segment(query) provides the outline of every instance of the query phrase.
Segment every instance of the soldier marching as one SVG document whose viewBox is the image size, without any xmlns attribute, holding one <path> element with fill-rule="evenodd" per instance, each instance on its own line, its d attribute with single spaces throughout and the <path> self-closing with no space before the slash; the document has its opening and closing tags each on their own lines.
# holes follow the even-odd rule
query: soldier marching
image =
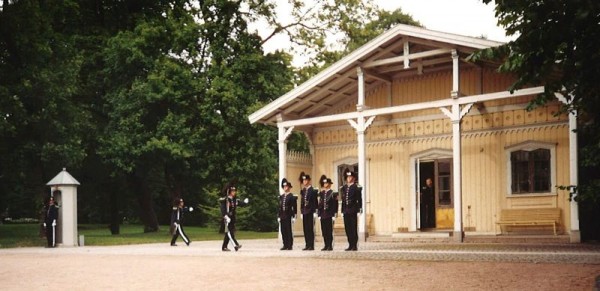
<svg viewBox="0 0 600 291">
<path fill-rule="evenodd" d="M 184 200 L 180 198 L 174 200 L 174 205 L 172 210 L 171 221 L 171 234 L 172 232 L 171 246 L 177 246 L 176 241 L 180 235 L 188 247 L 191 242 L 185 233 L 182 225 L 184 218 L 184 212 L 191 212 L 194 210 L 193 207 L 185 207 Z"/>
<path fill-rule="evenodd" d="M 235 227 L 236 219 L 236 210 L 238 206 L 244 206 L 248 204 L 249 200 L 248 198 L 245 198 L 243 202 L 236 198 L 237 188 L 233 184 L 229 183 L 225 187 L 224 194 L 226 196 L 220 199 L 220 207 L 224 225 L 224 231 L 225 233 L 222 245 L 222 251 L 231 251 L 228 247 L 229 242 L 233 243 L 235 251 L 237 251 L 243 246 L 238 243 L 235 237 L 235 233 L 236 229 Z"/>
</svg>

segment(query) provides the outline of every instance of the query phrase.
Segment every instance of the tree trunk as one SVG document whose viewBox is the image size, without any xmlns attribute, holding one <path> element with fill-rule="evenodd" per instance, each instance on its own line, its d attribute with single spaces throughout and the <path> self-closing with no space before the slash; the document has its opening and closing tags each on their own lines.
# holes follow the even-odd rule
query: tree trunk
<svg viewBox="0 0 600 291">
<path fill-rule="evenodd" d="M 148 185 L 143 177 L 137 175 L 135 173 L 128 175 L 132 191 L 136 194 L 140 208 L 140 217 L 144 225 L 144 232 L 157 232 L 159 229 L 157 217 L 153 208 L 152 203 L 152 197 L 151 192 Z"/>
<path fill-rule="evenodd" d="M 175 201 L 175 199 L 183 198 L 182 195 L 183 190 L 182 189 L 182 184 L 178 182 L 176 178 L 172 175 L 170 170 L 169 170 L 168 166 L 165 166 L 164 170 L 166 183 L 167 184 L 171 199 L 171 201 Z"/>
<path fill-rule="evenodd" d="M 120 229 L 121 217 L 119 214 L 119 208 L 118 197 L 117 193 L 114 189 L 110 194 L 110 230 L 112 235 L 116 235 L 120 233 Z"/>
</svg>

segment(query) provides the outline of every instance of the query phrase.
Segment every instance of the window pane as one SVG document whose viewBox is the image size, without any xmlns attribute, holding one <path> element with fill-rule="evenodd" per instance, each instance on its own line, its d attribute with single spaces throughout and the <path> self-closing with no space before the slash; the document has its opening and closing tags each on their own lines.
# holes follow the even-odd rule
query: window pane
<svg viewBox="0 0 600 291">
<path fill-rule="evenodd" d="M 537 193 L 550 191 L 551 182 L 550 157 L 550 149 L 537 149 L 533 151 L 524 151 L 522 150 L 511 152 L 511 188 L 513 194 L 526 193 Z"/>
<path fill-rule="evenodd" d="M 550 151 L 546 149 L 538 149 L 531 153 L 532 156 L 534 183 L 532 191 L 535 192 L 546 192 L 550 191 Z"/>
<path fill-rule="evenodd" d="M 511 161 L 515 162 L 524 161 L 528 161 L 529 159 L 529 152 L 520 150 L 521 151 L 516 151 L 511 153 Z"/>
<path fill-rule="evenodd" d="M 438 183 L 439 191 L 439 204 L 442 205 L 450 205 L 451 203 L 451 188 L 450 190 L 451 184 L 450 177 L 448 176 L 439 176 L 438 180 L 439 184 Z"/>
<path fill-rule="evenodd" d="M 532 159 L 538 161 L 549 161 L 550 159 L 550 150 L 546 149 L 539 149 L 532 151 L 530 154 Z"/>
<path fill-rule="evenodd" d="M 451 171 L 451 163 L 449 162 L 439 162 L 438 165 L 438 171 L 439 175 L 450 175 Z"/>
<path fill-rule="evenodd" d="M 529 156 L 529 152 L 525 151 L 517 151 L 511 153 L 511 171 L 512 177 L 511 186 L 513 194 L 521 193 L 525 193 L 529 192 L 530 185 L 529 174 L 529 161 L 528 163 Z"/>
</svg>

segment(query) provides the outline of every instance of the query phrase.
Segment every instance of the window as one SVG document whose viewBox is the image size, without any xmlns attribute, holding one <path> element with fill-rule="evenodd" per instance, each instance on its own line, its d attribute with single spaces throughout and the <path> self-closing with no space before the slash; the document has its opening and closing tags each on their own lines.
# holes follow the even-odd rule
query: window
<svg viewBox="0 0 600 291">
<path fill-rule="evenodd" d="M 537 143 L 533 142 L 529 142 L 508 148 L 509 157 L 509 181 L 510 185 L 509 194 L 523 194 L 546 193 L 553 192 L 554 178 L 553 162 L 554 158 L 554 145 L 550 144 Z"/>
<path fill-rule="evenodd" d="M 438 181 L 438 205 L 442 207 L 442 206 L 446 206 L 453 207 L 452 198 L 452 189 L 451 185 L 452 179 L 452 172 L 451 174 L 452 166 L 452 159 L 437 160 L 437 173 L 436 173 Z"/>
</svg>

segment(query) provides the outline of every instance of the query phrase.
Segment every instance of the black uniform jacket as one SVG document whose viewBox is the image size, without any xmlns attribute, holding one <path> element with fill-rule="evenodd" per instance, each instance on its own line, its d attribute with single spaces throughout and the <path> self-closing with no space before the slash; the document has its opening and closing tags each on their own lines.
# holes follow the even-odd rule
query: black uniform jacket
<svg viewBox="0 0 600 291">
<path fill-rule="evenodd" d="M 189 211 L 189 207 L 185 206 L 187 207 L 180 208 L 175 206 L 176 207 L 173 207 L 171 218 L 171 224 L 172 226 L 174 222 L 175 223 L 181 224 L 183 221 L 184 212 L 188 212 Z"/>
<path fill-rule="evenodd" d="M 45 212 L 45 222 L 47 226 L 51 225 L 58 217 L 58 208 L 54 205 L 49 205 Z"/>
<path fill-rule="evenodd" d="M 279 199 L 278 218 L 283 219 L 291 218 L 295 218 L 297 210 L 297 197 L 290 193 L 287 193 L 280 195 Z"/>
<path fill-rule="evenodd" d="M 307 188 L 303 188 L 301 191 L 301 213 L 304 214 L 311 214 L 316 213 L 318 205 L 318 190 L 311 186 Z"/>
<path fill-rule="evenodd" d="M 359 187 L 355 182 L 349 186 L 347 185 L 342 186 L 340 193 L 339 193 L 342 197 L 342 213 L 347 214 L 355 214 L 359 212 L 362 207 L 362 187 Z"/>
<path fill-rule="evenodd" d="M 319 200 L 318 213 L 321 218 L 330 218 L 334 217 L 337 213 L 338 207 L 337 193 L 333 193 L 333 190 L 329 189 L 330 190 L 324 189 L 319 193 Z"/>
<path fill-rule="evenodd" d="M 231 222 L 235 222 L 236 216 L 236 210 L 238 206 L 244 206 L 247 204 L 242 201 L 238 199 L 233 197 L 227 196 L 228 197 L 221 198 L 219 199 L 220 203 L 221 217 L 223 217 L 227 215 L 231 220 Z"/>
</svg>

